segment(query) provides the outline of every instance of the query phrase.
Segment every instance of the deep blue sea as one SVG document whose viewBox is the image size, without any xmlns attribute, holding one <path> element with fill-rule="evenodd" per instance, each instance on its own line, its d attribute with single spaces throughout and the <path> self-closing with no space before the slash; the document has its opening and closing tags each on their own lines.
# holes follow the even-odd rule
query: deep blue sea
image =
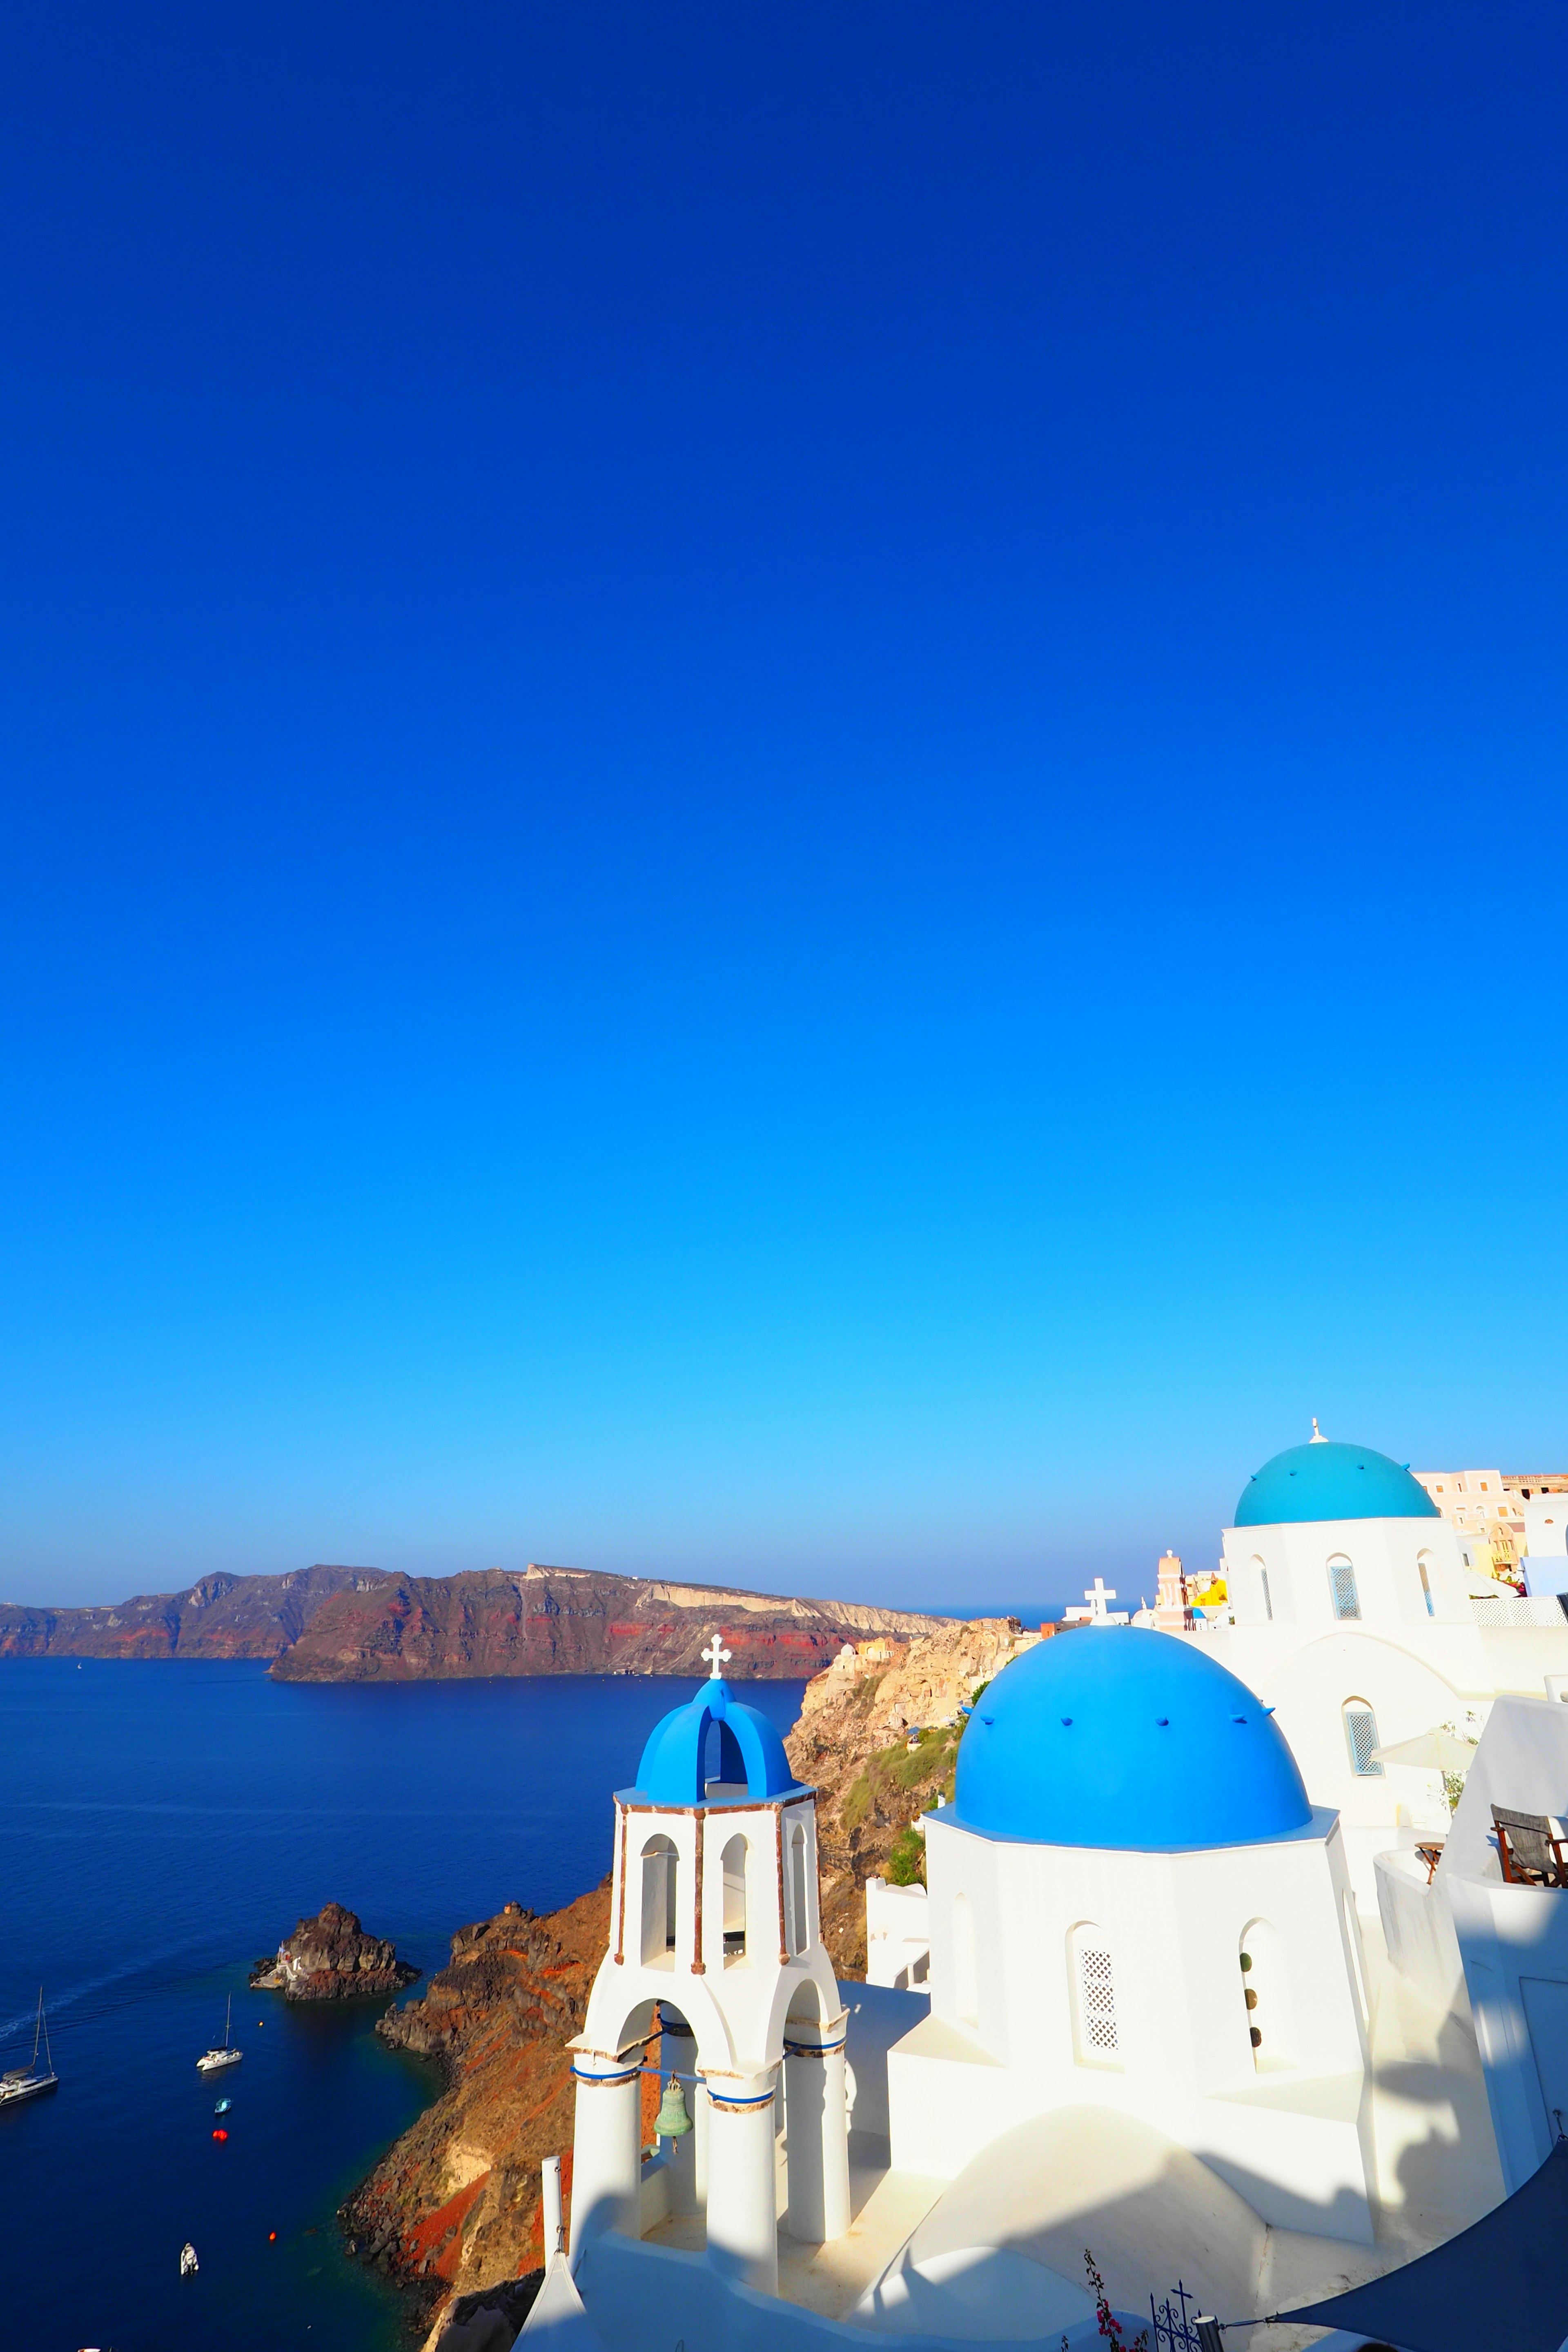
<svg viewBox="0 0 1568 2352">
<path fill-rule="evenodd" d="M 611 1864 L 610 1790 L 631 1781 L 647 1730 L 695 1685 L 621 1677 L 515 1679 L 384 1687 L 278 1685 L 257 1664 L 44 1661 L 0 1663 L 0 2067 L 30 2056 L 37 1985 L 44 1983 L 59 2092 L 0 2116 L 0 2345 L 37 2352 L 388 2352 L 405 2342 L 401 2300 L 345 2255 L 332 2218 L 340 2200 L 437 2090 L 431 2070 L 374 2040 L 374 2006 L 301 2011 L 245 1988 L 250 1962 L 329 1899 L 342 1901 L 426 1971 L 444 1964 L 452 1931 L 514 1899 L 544 1912 L 595 1884 Z M 220 2038 L 229 1993 L 243 2063 L 213 2079 L 195 2073 L 195 2056 Z M 801 1684 L 748 1683 L 744 1696 L 786 1729 L 798 1710 Z M 187 2239 L 198 2249 L 200 2274 L 182 2283 L 177 2254 Z M 233 2098 L 226 2144 L 211 2139 L 218 2096 Z"/>
</svg>

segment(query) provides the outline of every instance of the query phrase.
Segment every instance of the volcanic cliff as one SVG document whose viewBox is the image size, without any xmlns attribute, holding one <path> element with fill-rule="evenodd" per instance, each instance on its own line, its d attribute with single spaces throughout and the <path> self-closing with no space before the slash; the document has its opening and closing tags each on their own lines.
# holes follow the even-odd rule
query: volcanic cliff
<svg viewBox="0 0 1568 2352">
<path fill-rule="evenodd" d="M 324 1601 L 339 1592 L 366 1592 L 388 1579 L 378 1568 L 318 1565 L 280 1575 L 237 1576 L 216 1571 L 178 1592 L 142 1596 L 99 1607 L 54 1609 L 0 1603 L 0 1658 L 58 1654 L 75 1657 L 132 1658 L 271 1659 L 296 1643 Z"/>
<path fill-rule="evenodd" d="M 278 1658 L 271 1671 L 280 1679 L 319 1681 L 406 1680 L 441 1677 L 616 1673 L 698 1676 L 706 1671 L 700 1654 L 716 1630 L 731 1654 L 730 1678 L 810 1676 L 849 1642 L 879 1634 L 913 1636 L 951 1622 L 865 1604 L 791 1598 L 619 1576 L 605 1572 L 531 1565 L 522 1575 L 494 1570 L 441 1579 L 387 1577 L 367 1590 L 343 1590 L 321 1606 L 300 1640 Z"/>
</svg>

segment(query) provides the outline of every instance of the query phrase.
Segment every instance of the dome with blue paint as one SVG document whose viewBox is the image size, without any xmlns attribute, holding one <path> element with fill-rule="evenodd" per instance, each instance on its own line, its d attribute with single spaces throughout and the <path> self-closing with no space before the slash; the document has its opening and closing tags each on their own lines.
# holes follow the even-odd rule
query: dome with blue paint
<svg viewBox="0 0 1568 2352">
<path fill-rule="evenodd" d="M 657 1805 L 687 1806 L 709 1803 L 744 1803 L 790 1794 L 799 1789 L 777 1729 L 760 1711 L 734 1700 L 722 1678 L 710 1676 L 689 1703 L 668 1713 L 650 1732 L 639 1764 L 634 1798 Z"/>
<path fill-rule="evenodd" d="M 1233 1525 L 1242 1527 L 1369 1518 L 1441 1517 L 1438 1508 L 1407 1467 L 1372 1449 L 1328 1440 L 1315 1434 L 1312 1440 L 1275 1455 L 1254 1475 L 1237 1503 Z"/>
<path fill-rule="evenodd" d="M 1210 1656 L 1177 1636 L 1142 1628 L 1091 1625 L 1056 1634 L 1006 1665 L 978 1699 L 959 1748 L 953 1813 L 959 1826 L 1006 1841 L 1131 1851 L 1192 1851 L 1275 1841 L 1310 1827 L 1313 1813 L 1291 1750 L 1269 1713 L 1247 1687 Z"/>
</svg>

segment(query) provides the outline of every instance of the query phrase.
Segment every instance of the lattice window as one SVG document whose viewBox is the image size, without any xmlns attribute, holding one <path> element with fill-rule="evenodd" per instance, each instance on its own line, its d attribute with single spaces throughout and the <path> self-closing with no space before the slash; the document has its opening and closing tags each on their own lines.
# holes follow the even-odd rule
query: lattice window
<svg viewBox="0 0 1568 2352">
<path fill-rule="evenodd" d="M 1355 1775 L 1366 1777 L 1384 1777 L 1383 1764 L 1374 1759 L 1373 1752 L 1379 1744 L 1375 1716 L 1365 1701 L 1352 1699 L 1343 1704 L 1342 1714 L 1352 1769 Z"/>
<path fill-rule="evenodd" d="M 1335 1617 L 1340 1621 L 1360 1620 L 1361 1614 L 1354 1567 L 1347 1559 L 1329 1562 L 1331 1600 Z"/>
<path fill-rule="evenodd" d="M 1085 1942 L 1079 1944 L 1078 1956 L 1080 2034 L 1085 2056 L 1092 2058 L 1113 2058 L 1119 2050 L 1111 1954 L 1102 1944 Z"/>
</svg>

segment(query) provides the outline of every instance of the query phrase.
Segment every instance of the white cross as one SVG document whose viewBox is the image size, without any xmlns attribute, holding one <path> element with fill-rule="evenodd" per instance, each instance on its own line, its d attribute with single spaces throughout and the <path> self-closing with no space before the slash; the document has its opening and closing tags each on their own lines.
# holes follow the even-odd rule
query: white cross
<svg viewBox="0 0 1568 2352">
<path fill-rule="evenodd" d="M 710 1661 L 710 1679 L 721 1679 L 721 1665 L 731 1659 L 732 1654 L 727 1649 L 721 1647 L 721 1635 L 715 1634 L 710 1644 L 702 1650 L 700 1654 L 704 1661 Z"/>
<path fill-rule="evenodd" d="M 1097 1575 L 1093 1589 L 1085 1589 L 1084 1598 L 1089 1604 L 1094 1620 L 1102 1622 L 1107 1618 L 1108 1612 L 1106 1603 L 1118 1597 L 1116 1589 L 1105 1587 L 1102 1576 Z"/>
</svg>

